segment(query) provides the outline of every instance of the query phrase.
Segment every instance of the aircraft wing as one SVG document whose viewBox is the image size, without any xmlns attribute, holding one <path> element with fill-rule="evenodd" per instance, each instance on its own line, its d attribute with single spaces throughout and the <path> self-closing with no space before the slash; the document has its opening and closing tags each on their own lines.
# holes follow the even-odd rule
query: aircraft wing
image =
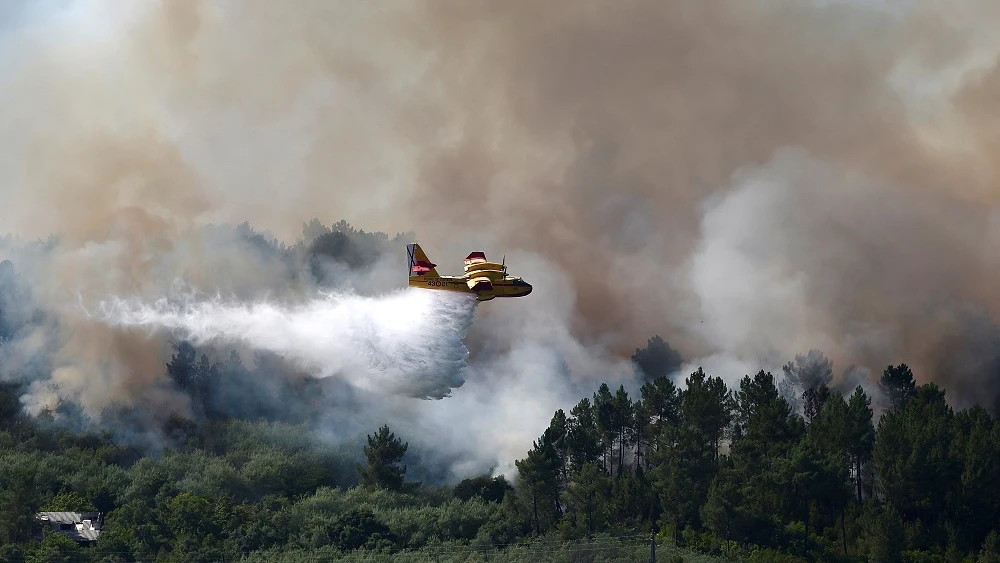
<svg viewBox="0 0 1000 563">
<path fill-rule="evenodd" d="M 471 290 L 477 292 L 477 293 L 492 292 L 493 288 L 492 281 L 487 277 L 481 276 L 467 280 L 467 284 Z"/>
</svg>

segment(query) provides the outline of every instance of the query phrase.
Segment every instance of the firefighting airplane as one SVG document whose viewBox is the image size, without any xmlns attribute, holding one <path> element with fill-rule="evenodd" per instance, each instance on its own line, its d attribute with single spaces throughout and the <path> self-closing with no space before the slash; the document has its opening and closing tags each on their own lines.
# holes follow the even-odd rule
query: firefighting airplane
<svg viewBox="0 0 1000 563">
<path fill-rule="evenodd" d="M 428 289 L 464 292 L 477 294 L 477 301 L 486 301 L 498 297 L 521 297 L 531 293 L 533 287 L 520 277 L 508 276 L 504 260 L 500 263 L 487 262 L 484 252 L 472 252 L 464 260 L 465 273 L 460 276 L 442 276 L 437 273 L 435 264 L 431 263 L 418 244 L 408 244 L 407 249 L 409 260 L 409 286 Z"/>
</svg>

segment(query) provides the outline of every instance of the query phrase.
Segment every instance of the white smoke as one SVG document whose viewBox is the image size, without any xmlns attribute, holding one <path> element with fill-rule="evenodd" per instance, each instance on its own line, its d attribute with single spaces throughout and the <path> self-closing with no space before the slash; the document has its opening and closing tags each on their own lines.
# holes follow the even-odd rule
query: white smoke
<svg viewBox="0 0 1000 563">
<path fill-rule="evenodd" d="M 444 398 L 463 384 L 468 352 L 463 340 L 472 321 L 477 303 L 473 295 L 406 289 L 377 297 L 365 297 L 347 293 L 325 293 L 303 304 L 278 304 L 265 301 L 253 303 L 229 303 L 220 298 L 209 299 L 188 297 L 178 302 L 163 298 L 151 303 L 135 299 L 113 298 L 100 303 L 104 322 L 112 326 L 170 330 L 197 345 L 239 342 L 253 348 L 276 353 L 318 377 L 340 377 L 358 388 L 368 391 L 422 398 Z"/>
</svg>

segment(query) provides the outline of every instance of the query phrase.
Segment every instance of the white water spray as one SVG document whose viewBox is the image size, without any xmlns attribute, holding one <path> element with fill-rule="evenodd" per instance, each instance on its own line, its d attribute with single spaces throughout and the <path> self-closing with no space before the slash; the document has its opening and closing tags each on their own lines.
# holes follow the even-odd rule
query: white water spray
<svg viewBox="0 0 1000 563">
<path fill-rule="evenodd" d="M 442 398 L 463 384 L 468 351 L 462 340 L 473 319 L 476 303 L 474 296 L 417 289 L 407 289 L 383 296 L 375 297 L 326 293 L 310 301 L 295 305 L 283 305 L 266 302 L 251 303 L 228 303 L 220 298 L 209 299 L 188 297 L 179 302 L 163 299 L 150 303 L 134 299 L 114 299 L 102 302 L 100 308 L 106 323 L 115 326 L 170 330 L 197 345 L 214 343 L 241 342 L 251 347 L 276 353 L 318 377 L 337 376 L 362 389 L 422 398 Z"/>
</svg>

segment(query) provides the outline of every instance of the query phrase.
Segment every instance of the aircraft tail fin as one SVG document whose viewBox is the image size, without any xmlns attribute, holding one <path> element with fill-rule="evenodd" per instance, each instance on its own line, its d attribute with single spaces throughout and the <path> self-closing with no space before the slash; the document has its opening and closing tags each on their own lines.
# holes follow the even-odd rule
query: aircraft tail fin
<svg viewBox="0 0 1000 563">
<path fill-rule="evenodd" d="M 426 277 L 440 277 L 436 270 L 436 264 L 430 262 L 426 255 L 418 244 L 408 244 L 407 249 L 409 264 L 409 277 L 419 276 Z"/>
</svg>

